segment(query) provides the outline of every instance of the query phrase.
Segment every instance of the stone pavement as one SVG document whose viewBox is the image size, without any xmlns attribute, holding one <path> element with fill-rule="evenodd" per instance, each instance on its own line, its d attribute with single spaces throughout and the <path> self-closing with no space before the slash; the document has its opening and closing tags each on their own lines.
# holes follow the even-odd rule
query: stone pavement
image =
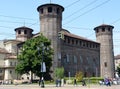
<svg viewBox="0 0 120 89">
<path fill-rule="evenodd" d="M 101 85 L 103 86 L 97 85 L 90 85 L 84 86 L 80 85 L 76 86 L 70 85 L 66 85 L 61 87 L 49 86 L 44 87 L 47 89 L 120 89 L 120 85 L 115 85 L 109 86 Z M 35 89 L 40 89 L 38 88 L 32 88 Z"/>
<path fill-rule="evenodd" d="M 44 86 L 46 87 L 42 88 L 41 87 L 37 85 L 31 85 L 33 84 L 29 85 L 0 85 L 0 89 L 116 89 L 120 89 L 120 85 L 104 86 L 106 85 L 99 86 L 101 85 L 91 85 L 83 86 L 79 85 L 75 86 L 71 85 L 67 85 L 60 87 L 55 87 L 55 85 L 46 85 Z"/>
</svg>

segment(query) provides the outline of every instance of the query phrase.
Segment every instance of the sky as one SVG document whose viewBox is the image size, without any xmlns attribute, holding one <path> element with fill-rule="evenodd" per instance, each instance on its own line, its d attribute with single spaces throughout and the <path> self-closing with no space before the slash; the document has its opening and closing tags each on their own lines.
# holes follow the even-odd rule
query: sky
<svg viewBox="0 0 120 89">
<path fill-rule="evenodd" d="M 120 7 L 120 0 L 1 0 L 0 3 L 0 40 L 9 39 L 15 39 L 15 33 L 14 29 L 23 26 L 25 26 L 33 29 L 35 31 L 32 33 L 38 33 L 40 30 L 39 14 L 37 11 L 37 7 L 43 4 L 49 3 L 53 3 L 57 4 L 62 5 L 65 9 L 63 13 L 62 28 L 66 29 L 72 33 L 86 38 L 91 40 L 96 41 L 95 31 L 93 29 L 98 26 L 102 24 L 106 24 L 114 26 L 113 33 L 114 51 L 114 55 L 116 55 L 120 54 L 120 11 L 119 13 Z"/>
</svg>

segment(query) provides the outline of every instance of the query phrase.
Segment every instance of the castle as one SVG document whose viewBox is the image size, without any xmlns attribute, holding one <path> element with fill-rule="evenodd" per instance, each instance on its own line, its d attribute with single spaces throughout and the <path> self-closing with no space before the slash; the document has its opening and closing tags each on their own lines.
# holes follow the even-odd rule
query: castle
<svg viewBox="0 0 120 89">
<path fill-rule="evenodd" d="M 96 42 L 77 35 L 71 33 L 67 30 L 62 28 L 62 14 L 64 10 L 64 7 L 60 5 L 51 3 L 49 4 L 45 4 L 38 7 L 37 10 L 39 12 L 40 24 L 40 33 L 41 33 L 49 39 L 51 40 L 51 46 L 54 50 L 53 61 L 52 70 L 53 70 L 57 67 L 64 67 L 65 71 L 65 76 L 75 76 L 76 72 L 80 72 L 79 71 L 83 72 L 84 76 L 87 77 L 93 76 L 110 77 L 114 77 L 115 70 L 114 67 L 114 60 L 113 41 L 113 31 L 112 31 L 114 27 L 110 25 L 103 24 L 94 28 L 94 30 L 96 34 L 97 41 Z M 23 44 L 26 40 L 39 35 L 39 33 L 35 34 L 32 34 L 33 29 L 24 26 L 15 29 L 16 35 L 16 39 L 12 40 L 4 40 L 0 42 L 1 47 L 0 50 L 0 80 L 9 80 L 18 79 L 18 75 L 15 72 L 15 67 L 17 64 L 17 56 L 19 49 L 18 51 L 18 46 Z M 22 78 L 26 79 L 30 79 L 30 75 L 23 75 Z M 34 76 L 35 80 L 36 76 Z"/>
</svg>

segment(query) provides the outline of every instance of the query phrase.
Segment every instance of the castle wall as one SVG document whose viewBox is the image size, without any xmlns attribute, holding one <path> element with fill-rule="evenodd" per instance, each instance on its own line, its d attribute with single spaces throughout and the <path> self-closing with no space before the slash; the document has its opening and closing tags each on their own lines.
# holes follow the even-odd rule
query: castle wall
<svg viewBox="0 0 120 89">
<path fill-rule="evenodd" d="M 86 41 L 78 39 L 71 38 L 67 37 L 67 39 L 64 39 L 67 41 L 63 41 L 62 48 L 62 52 L 61 50 L 62 56 L 61 61 L 62 67 L 63 65 L 65 69 L 65 73 L 67 77 L 69 72 L 72 75 L 70 76 L 75 76 L 76 73 L 81 71 L 81 73 L 82 71 L 85 77 L 92 76 L 100 76 L 100 51 L 99 46 L 101 46 L 97 43 Z M 69 43 L 67 40 L 68 38 L 70 41 Z"/>
</svg>

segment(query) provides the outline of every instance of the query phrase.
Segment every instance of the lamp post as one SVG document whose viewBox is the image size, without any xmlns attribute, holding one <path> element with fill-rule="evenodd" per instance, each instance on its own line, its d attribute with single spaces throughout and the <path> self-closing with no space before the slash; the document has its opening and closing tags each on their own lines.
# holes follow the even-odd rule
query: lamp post
<svg viewBox="0 0 120 89">
<path fill-rule="evenodd" d="M 44 84 L 44 77 L 43 72 L 46 72 L 46 67 L 44 61 L 44 52 L 45 48 L 44 44 L 40 45 L 42 46 L 42 56 L 41 69 L 42 76 L 41 79 L 41 87 L 44 88 L 45 87 Z M 40 48 L 38 46 L 38 52 L 40 56 Z"/>
</svg>

